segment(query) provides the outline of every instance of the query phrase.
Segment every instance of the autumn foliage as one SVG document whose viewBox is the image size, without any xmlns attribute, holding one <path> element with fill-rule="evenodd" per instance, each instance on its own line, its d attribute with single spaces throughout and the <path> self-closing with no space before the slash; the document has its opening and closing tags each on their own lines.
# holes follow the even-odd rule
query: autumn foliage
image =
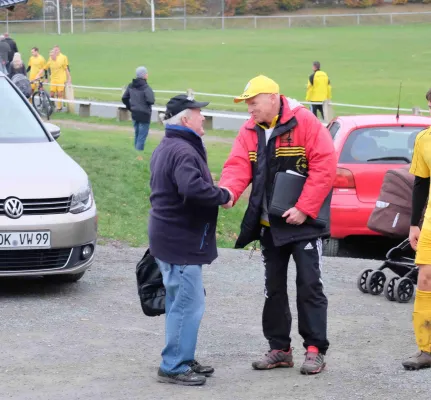
<svg viewBox="0 0 431 400">
<path fill-rule="evenodd" d="M 184 12 L 184 4 L 186 8 L 186 14 L 190 16 L 197 15 L 221 15 L 221 2 L 224 1 L 224 16 L 253 15 L 269 15 L 281 12 L 290 12 L 298 10 L 306 6 L 312 6 L 311 0 L 155 0 L 155 17 L 170 17 L 180 15 Z M 83 2 L 85 2 L 85 18 L 94 19 L 126 17 L 150 17 L 150 11 L 149 0 L 60 0 L 60 17 L 66 19 L 70 17 L 70 5 L 73 4 L 74 9 L 82 15 Z M 43 0 L 29 0 L 27 4 L 16 8 L 15 11 L 9 13 L 9 20 L 43 19 Z M 344 0 L 344 6 L 352 8 L 363 8 L 381 5 L 385 0 Z M 392 0 L 392 3 L 402 5 L 408 2 L 416 2 L 430 3 L 431 0 Z M 57 11 L 45 9 L 46 16 Z M 332 0 L 325 0 L 325 5 L 330 6 Z M 0 19 L 4 20 L 4 15 L 0 15 Z M 118 8 L 121 2 L 121 10 Z"/>
</svg>

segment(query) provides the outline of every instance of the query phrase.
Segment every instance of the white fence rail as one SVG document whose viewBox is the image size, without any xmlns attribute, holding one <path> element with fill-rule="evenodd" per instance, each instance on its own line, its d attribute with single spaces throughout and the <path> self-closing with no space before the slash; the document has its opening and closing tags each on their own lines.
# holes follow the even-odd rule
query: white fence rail
<svg viewBox="0 0 431 400">
<path fill-rule="evenodd" d="M 354 13 L 310 15 L 244 16 L 235 16 L 231 17 L 221 16 L 188 16 L 155 18 L 155 30 L 221 29 L 282 29 L 300 27 L 325 27 L 363 25 L 367 26 L 374 25 L 398 25 L 416 23 L 431 23 L 431 12 L 400 12 L 398 13 Z M 11 20 L 10 18 L 0 21 L 0 29 L 13 33 L 32 33 L 37 32 L 56 33 L 68 33 L 103 32 L 110 31 L 150 31 L 152 27 L 152 18 L 102 18 L 96 19 L 85 18 L 85 13 L 81 13 L 77 16 L 62 18 L 58 20 L 54 17 L 34 20 Z"/>
<path fill-rule="evenodd" d="M 213 129 L 236 129 L 245 120 L 249 118 L 247 112 L 238 112 L 204 109 L 203 114 L 207 119 L 207 125 Z M 122 103 L 109 101 L 97 101 L 85 99 L 77 99 L 73 100 L 62 100 L 64 103 L 77 105 L 80 107 L 76 111 L 83 117 L 88 117 L 92 115 L 93 107 L 104 107 L 115 110 L 115 115 L 118 120 L 130 120 L 130 114 Z M 354 114 L 362 114 L 361 110 L 372 110 L 376 113 L 383 111 L 395 114 L 399 108 L 391 107 L 338 103 L 337 102 L 323 102 L 325 119 L 322 123 L 327 123 L 337 114 L 351 114 L 350 111 L 339 113 L 335 113 L 334 107 L 338 112 L 341 108 L 354 109 Z M 113 87 L 109 88 L 105 87 L 94 86 L 72 85 L 73 89 L 80 89 L 102 91 L 123 92 L 125 88 L 117 87 Z M 411 108 L 400 108 L 399 112 L 417 115 L 429 115 L 430 111 L 419 107 L 413 107 Z M 219 94 L 199 92 L 195 92 L 195 95 L 207 98 L 227 98 L 232 99 L 236 96 L 225 94 Z M 153 107 L 153 121 L 158 121 L 158 113 L 165 111 L 165 106 L 159 104 Z M 181 93 L 181 91 L 163 90 L 154 90 L 155 93 L 174 95 Z M 310 105 L 310 102 L 300 101 L 303 105 Z M 52 97 L 51 101 L 58 101 Z"/>
</svg>

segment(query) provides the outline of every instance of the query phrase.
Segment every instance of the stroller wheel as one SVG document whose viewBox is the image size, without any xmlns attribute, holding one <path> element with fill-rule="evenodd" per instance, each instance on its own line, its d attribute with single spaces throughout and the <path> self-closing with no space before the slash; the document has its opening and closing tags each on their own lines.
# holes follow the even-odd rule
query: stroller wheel
<svg viewBox="0 0 431 400">
<path fill-rule="evenodd" d="M 397 302 L 402 303 L 408 303 L 411 299 L 413 297 L 414 291 L 414 284 L 412 280 L 409 278 L 405 277 L 400 279 L 395 283 L 394 290 L 394 295 Z"/>
<path fill-rule="evenodd" d="M 366 286 L 367 277 L 373 270 L 369 268 L 365 268 L 365 269 L 361 271 L 357 279 L 357 288 L 363 293 L 368 293 L 368 290 Z"/>
<path fill-rule="evenodd" d="M 368 293 L 369 293 L 373 295 L 379 295 L 383 292 L 386 279 L 386 278 L 385 274 L 381 271 L 380 270 L 376 270 L 371 272 L 368 276 L 366 280 L 366 286 Z"/>
<path fill-rule="evenodd" d="M 395 301 L 395 287 L 396 281 L 400 279 L 399 277 L 393 277 L 385 282 L 384 289 L 384 294 L 386 298 L 390 301 Z"/>
</svg>

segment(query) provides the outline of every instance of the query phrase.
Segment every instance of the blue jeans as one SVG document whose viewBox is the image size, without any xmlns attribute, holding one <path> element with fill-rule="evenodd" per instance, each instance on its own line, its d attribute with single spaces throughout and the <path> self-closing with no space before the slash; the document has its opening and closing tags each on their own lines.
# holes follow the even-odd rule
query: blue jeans
<svg viewBox="0 0 431 400">
<path fill-rule="evenodd" d="M 150 123 L 146 123 L 138 122 L 134 120 L 133 122 L 135 131 L 135 140 L 134 145 L 136 150 L 143 151 L 144 149 L 145 144 L 149 131 Z"/>
<path fill-rule="evenodd" d="M 163 276 L 163 281 L 166 291 L 166 299 L 165 304 L 166 314 L 165 347 L 162 352 L 162 361 L 160 367 L 162 371 L 168 374 L 184 373 L 190 369 L 187 363 L 194 360 L 199 328 L 205 309 L 205 297 L 202 276 L 202 265 L 173 265 L 157 259 L 156 260 Z"/>
</svg>

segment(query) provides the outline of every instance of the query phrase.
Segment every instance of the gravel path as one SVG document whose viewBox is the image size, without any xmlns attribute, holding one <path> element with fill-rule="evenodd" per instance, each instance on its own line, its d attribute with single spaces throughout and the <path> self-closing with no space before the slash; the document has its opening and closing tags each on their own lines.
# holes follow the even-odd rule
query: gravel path
<svg viewBox="0 0 431 400">
<path fill-rule="evenodd" d="M 98 247 L 97 261 L 79 283 L 61 286 L 46 284 L 40 280 L 8 280 L 0 282 L 2 326 L 1 333 L 3 361 L 0 370 L 0 399 L 35 400 L 185 399 L 309 399 L 428 399 L 431 388 L 430 371 L 408 372 L 403 370 L 400 363 L 403 358 L 416 350 L 411 323 L 412 304 L 389 303 L 383 296 L 362 295 L 356 288 L 356 274 L 364 267 L 377 267 L 380 262 L 357 259 L 324 259 L 324 280 L 329 301 L 329 338 L 331 345 L 327 358 L 328 369 L 316 377 L 301 377 L 298 368 L 303 359 L 303 349 L 297 330 L 294 281 L 295 269 L 291 268 L 289 281 L 294 319 L 292 335 L 296 365 L 294 369 L 259 372 L 251 369 L 251 362 L 268 349 L 261 331 L 261 312 L 263 301 L 263 276 L 259 251 L 249 260 L 249 252 L 224 249 L 213 266 L 206 267 L 204 276 L 207 293 L 207 308 L 201 330 L 197 357 L 203 362 L 211 362 L 217 371 L 201 389 L 158 384 L 155 377 L 164 340 L 164 317 L 149 318 L 142 314 L 137 296 L 134 269 L 144 250 L 110 244 Z"/>
</svg>

